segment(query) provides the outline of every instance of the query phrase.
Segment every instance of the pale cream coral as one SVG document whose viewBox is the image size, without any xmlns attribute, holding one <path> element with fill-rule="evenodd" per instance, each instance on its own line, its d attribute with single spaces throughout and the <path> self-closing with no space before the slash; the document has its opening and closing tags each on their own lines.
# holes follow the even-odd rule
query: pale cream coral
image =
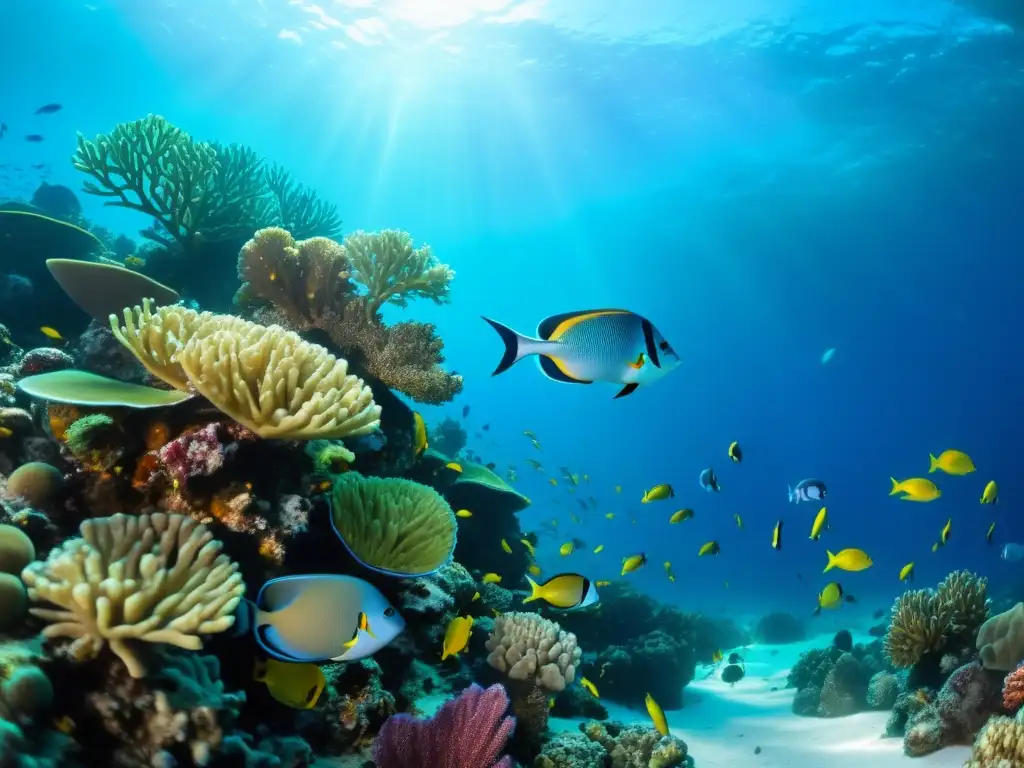
<svg viewBox="0 0 1024 768">
<path fill-rule="evenodd" d="M 191 650 L 202 649 L 200 635 L 224 632 L 234 624 L 234 613 L 246 589 L 235 563 L 221 552 L 221 545 L 204 526 L 184 515 L 156 513 L 136 516 L 123 515 L 85 520 L 80 527 L 81 537 L 71 538 L 50 553 L 46 561 L 33 562 L 21 572 L 31 601 L 54 603 L 59 609 L 33 608 L 30 613 L 49 622 L 43 633 L 48 637 L 72 637 L 71 656 L 81 659 L 93 658 L 107 645 L 123 661 L 132 677 L 143 677 L 146 671 L 134 642 L 164 643 Z"/>
<path fill-rule="evenodd" d="M 151 300 L 143 300 L 143 305 L 123 309 L 124 326 L 120 324 L 116 315 L 110 315 L 110 324 L 113 335 L 132 352 L 151 374 L 179 390 L 189 391 L 188 379 L 175 358 L 200 325 L 214 316 L 208 312 L 199 313 L 179 305 L 166 306 L 154 309 Z"/>
<path fill-rule="evenodd" d="M 965 764 L 963 768 L 1018 768 L 1024 764 L 1024 726 L 1008 717 L 995 717 L 986 724 L 975 741 L 970 760 Z"/>
<path fill-rule="evenodd" d="M 485 646 L 490 653 L 486 660 L 492 667 L 507 675 L 510 680 L 524 681 L 531 680 L 548 691 L 558 693 L 574 681 L 576 668 L 582 654 L 574 634 L 563 630 L 558 624 L 532 613 L 514 612 L 501 615 L 495 619 L 494 628 Z"/>
</svg>

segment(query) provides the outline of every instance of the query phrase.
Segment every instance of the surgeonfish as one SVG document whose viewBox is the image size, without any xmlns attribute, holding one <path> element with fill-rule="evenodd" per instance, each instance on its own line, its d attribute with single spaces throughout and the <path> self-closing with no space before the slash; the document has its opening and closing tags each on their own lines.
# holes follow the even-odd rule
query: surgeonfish
<svg viewBox="0 0 1024 768">
<path fill-rule="evenodd" d="M 599 698 L 598 688 L 590 681 L 585 677 L 581 677 L 580 682 L 583 688 L 589 692 L 594 698 Z"/>
<path fill-rule="evenodd" d="M 985 504 L 994 504 L 998 502 L 998 487 L 996 482 L 993 480 L 986 483 L 980 503 Z"/>
<path fill-rule="evenodd" d="M 787 487 L 789 502 L 794 503 L 823 500 L 827 494 L 827 489 L 825 483 L 818 479 L 810 478 L 799 481 L 794 487 Z"/>
<path fill-rule="evenodd" d="M 813 615 L 818 615 L 824 609 L 826 610 L 836 608 L 841 606 L 843 602 L 843 591 L 841 585 L 837 582 L 831 582 L 824 587 L 822 591 L 817 597 L 817 607 Z"/>
<path fill-rule="evenodd" d="M 670 484 L 659 484 L 644 492 L 640 503 L 647 504 L 656 501 L 666 500 L 675 496 L 674 490 Z"/>
<path fill-rule="evenodd" d="M 1018 562 L 1022 559 L 1024 559 L 1024 546 L 1014 543 L 1008 543 L 1002 548 L 1000 558 L 1007 562 Z"/>
<path fill-rule="evenodd" d="M 290 663 L 271 658 L 257 660 L 254 666 L 253 679 L 266 685 L 271 696 L 281 704 L 296 709 L 310 709 L 315 706 L 326 685 L 325 677 L 319 666 L 312 663 Z"/>
<path fill-rule="evenodd" d="M 707 542 L 700 547 L 698 554 L 698 556 L 712 555 L 716 555 L 720 554 L 720 546 L 718 542 L 714 540 Z"/>
<path fill-rule="evenodd" d="M 502 578 L 501 576 L 493 572 L 489 572 L 484 575 L 481 579 L 481 583 L 488 584 L 492 583 L 496 584 L 501 582 Z"/>
<path fill-rule="evenodd" d="M 941 492 L 931 480 L 924 478 L 915 478 L 899 481 L 891 477 L 892 487 L 889 496 L 903 493 L 902 500 L 921 502 L 928 502 L 941 497 Z"/>
<path fill-rule="evenodd" d="M 510 555 L 512 554 L 512 550 L 506 539 L 502 537 L 500 544 L 502 549 L 505 553 Z"/>
<path fill-rule="evenodd" d="M 669 520 L 669 524 L 675 524 L 690 519 L 694 516 L 694 510 L 687 508 L 685 509 L 681 509 L 673 513 Z"/>
<path fill-rule="evenodd" d="M 776 550 L 781 550 L 782 546 L 782 531 L 783 521 L 779 520 L 776 524 L 773 530 L 771 547 Z"/>
<path fill-rule="evenodd" d="M 405 621 L 375 586 L 355 577 L 335 574 L 303 574 L 276 578 L 265 583 L 258 593 L 256 601 L 238 615 L 241 631 L 251 628 L 261 649 L 275 659 L 288 662 L 352 661 L 370 656 L 390 643 L 405 627 Z"/>
<path fill-rule="evenodd" d="M 543 600 L 553 607 L 565 610 L 587 607 L 600 601 L 597 588 L 586 578 L 580 574 L 570 573 L 565 573 L 554 576 L 542 584 L 536 582 L 528 576 L 526 577 L 531 589 L 531 594 L 524 600 L 524 604 L 537 600 Z"/>
<path fill-rule="evenodd" d="M 929 473 L 933 473 L 940 469 L 947 474 L 954 475 L 964 475 L 977 471 L 972 459 L 967 454 L 957 450 L 945 450 L 936 458 L 933 454 L 929 454 L 930 465 Z"/>
<path fill-rule="evenodd" d="M 657 732 L 663 737 L 669 735 L 669 730 L 667 724 L 666 718 L 662 709 L 649 692 L 645 695 L 645 703 L 647 711 L 651 718 Z"/>
<path fill-rule="evenodd" d="M 419 412 L 413 412 L 414 424 L 414 438 L 413 442 L 414 456 L 418 458 L 428 446 L 428 440 L 426 424 L 423 418 Z"/>
<path fill-rule="evenodd" d="M 993 537 L 996 526 L 996 522 L 993 522 L 988 529 L 986 536 L 986 544 L 993 544 Z"/>
<path fill-rule="evenodd" d="M 835 568 L 851 572 L 855 572 L 865 570 L 873 565 L 873 561 L 863 550 L 852 548 L 842 549 L 839 553 L 834 554 L 830 551 L 826 551 L 828 563 L 822 573 L 827 572 Z"/>
<path fill-rule="evenodd" d="M 823 506 L 817 514 L 814 520 L 809 538 L 813 540 L 817 541 L 820 536 L 822 531 L 826 528 L 827 522 L 827 507 Z"/>
<path fill-rule="evenodd" d="M 525 336 L 504 325 L 484 317 L 500 336 L 506 350 L 492 375 L 500 374 L 525 357 L 536 354 L 543 374 L 552 380 L 570 383 L 590 383 L 598 381 L 624 385 L 615 398 L 631 394 L 638 386 L 653 383 L 680 364 L 680 358 L 660 332 L 646 319 L 628 310 L 614 309 L 602 309 L 571 312 L 553 315 L 541 321 L 537 330 L 537 339 Z"/>
<path fill-rule="evenodd" d="M 913 581 L 913 577 L 915 564 L 914 562 L 909 562 L 900 570 L 899 577 L 900 582 Z"/>
<path fill-rule="evenodd" d="M 712 467 L 708 467 L 700 473 L 699 482 L 700 486 L 707 492 L 719 492 L 721 489 L 714 471 Z"/>
<path fill-rule="evenodd" d="M 729 445 L 728 452 L 729 458 L 735 463 L 740 463 L 743 458 L 742 450 L 738 442 L 734 441 Z"/>
<path fill-rule="evenodd" d="M 637 570 L 646 565 L 647 561 L 646 555 L 643 552 L 635 555 L 624 558 L 620 575 L 624 576 Z"/>
<path fill-rule="evenodd" d="M 461 617 L 457 616 L 449 622 L 443 641 L 441 661 L 464 651 L 468 645 L 474 620 L 471 616 Z"/>
</svg>

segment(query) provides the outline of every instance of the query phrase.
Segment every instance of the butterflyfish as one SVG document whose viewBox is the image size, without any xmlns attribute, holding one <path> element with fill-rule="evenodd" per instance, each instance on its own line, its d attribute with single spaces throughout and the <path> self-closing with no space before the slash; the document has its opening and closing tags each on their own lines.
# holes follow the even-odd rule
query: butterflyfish
<svg viewBox="0 0 1024 768">
<path fill-rule="evenodd" d="M 452 461 L 453 462 L 448 462 L 445 466 L 449 469 L 457 473 L 463 473 L 463 468 L 460 463 Z"/>
<path fill-rule="evenodd" d="M 832 609 L 841 606 L 843 602 L 843 591 L 841 585 L 837 582 L 831 582 L 825 586 L 817 598 L 817 607 L 813 615 L 818 615 L 822 609 Z"/>
<path fill-rule="evenodd" d="M 554 576 L 542 584 L 536 582 L 528 576 L 526 578 L 531 589 L 531 594 L 522 602 L 529 603 L 537 600 L 541 600 L 556 608 L 567 610 L 586 607 L 595 604 L 600 600 L 597 588 L 585 577 L 579 574 L 571 573 L 565 573 Z"/>
<path fill-rule="evenodd" d="M 281 704 L 296 709 L 310 709 L 315 706 L 325 688 L 326 682 L 322 671 L 318 665 L 311 663 L 289 663 L 271 659 L 257 659 L 253 672 L 253 680 L 264 683 L 272 697 Z"/>
<path fill-rule="evenodd" d="M 822 573 L 827 572 L 834 568 L 838 568 L 845 571 L 855 572 L 864 570 L 870 567 L 873 563 L 870 557 L 862 550 L 854 548 L 846 548 L 835 554 L 830 551 L 826 551 L 828 562 Z"/>
<path fill-rule="evenodd" d="M 676 524 L 692 518 L 694 515 L 694 510 L 687 508 L 676 511 L 672 514 L 669 520 L 669 524 Z"/>
<path fill-rule="evenodd" d="M 499 335 L 504 345 L 504 353 L 492 375 L 500 374 L 525 357 L 536 355 L 543 374 L 552 380 L 569 383 L 588 384 L 597 381 L 624 385 L 615 398 L 629 395 L 641 385 L 651 384 L 679 365 L 680 357 L 650 321 L 630 311 L 618 309 L 600 309 L 569 312 L 550 316 L 539 323 L 536 338 L 525 336 L 493 320 L 483 318 Z"/>
<path fill-rule="evenodd" d="M 814 520 L 809 538 L 813 540 L 817 541 L 827 524 L 827 508 L 823 506 L 817 514 Z"/>
<path fill-rule="evenodd" d="M 744 457 L 740 446 L 738 442 L 734 441 L 729 445 L 728 452 L 729 458 L 735 463 L 740 463 Z"/>
<path fill-rule="evenodd" d="M 641 503 L 645 504 L 656 501 L 666 500 L 675 496 L 673 488 L 670 484 L 658 484 L 643 493 Z"/>
<path fill-rule="evenodd" d="M 651 718 L 655 728 L 659 735 L 663 737 L 669 735 L 669 731 L 665 715 L 661 707 L 655 700 L 650 693 L 646 693 L 645 700 L 645 704 L 647 711 Z"/>
<path fill-rule="evenodd" d="M 993 480 L 986 483 L 980 503 L 985 504 L 994 504 L 998 502 L 998 487 L 996 482 Z"/>
<path fill-rule="evenodd" d="M 413 412 L 414 424 L 414 432 L 413 439 L 414 457 L 419 457 L 428 446 L 427 428 L 424 420 L 419 412 Z"/>
<path fill-rule="evenodd" d="M 899 573 L 899 580 L 902 582 L 913 581 L 913 577 L 915 564 L 914 562 L 910 562 L 901 569 Z"/>
<path fill-rule="evenodd" d="M 637 570 L 646 565 L 647 559 L 644 553 L 640 553 L 635 555 L 624 558 L 620 575 L 624 576 Z"/>
<path fill-rule="evenodd" d="M 962 476 L 976 471 L 973 461 L 966 453 L 956 450 L 945 450 L 937 457 L 929 453 L 930 468 L 928 473 L 933 473 L 941 469 L 946 474 Z"/>
<path fill-rule="evenodd" d="M 473 624 L 473 618 L 469 616 L 461 617 L 457 616 L 450 621 L 444 637 L 441 658 L 442 662 L 450 656 L 453 656 L 464 651 L 468 644 Z"/>
<path fill-rule="evenodd" d="M 502 538 L 500 543 L 503 551 L 507 554 L 512 554 L 512 550 L 506 539 Z"/>
<path fill-rule="evenodd" d="M 712 555 L 716 555 L 720 554 L 720 545 L 718 541 L 713 540 L 707 542 L 701 546 L 698 552 L 698 556 Z"/>
</svg>

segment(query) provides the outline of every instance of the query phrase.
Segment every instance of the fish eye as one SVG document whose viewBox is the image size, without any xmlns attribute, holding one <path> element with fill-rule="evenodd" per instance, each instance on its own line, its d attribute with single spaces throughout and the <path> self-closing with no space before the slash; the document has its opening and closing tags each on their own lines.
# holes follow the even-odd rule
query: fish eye
<svg viewBox="0 0 1024 768">
<path fill-rule="evenodd" d="M 396 611 L 393 606 L 388 606 L 383 613 L 384 617 L 389 618 L 395 615 Z"/>
<path fill-rule="evenodd" d="M 664 351 L 668 349 L 669 345 L 667 341 L 663 340 L 659 343 L 659 348 Z"/>
</svg>

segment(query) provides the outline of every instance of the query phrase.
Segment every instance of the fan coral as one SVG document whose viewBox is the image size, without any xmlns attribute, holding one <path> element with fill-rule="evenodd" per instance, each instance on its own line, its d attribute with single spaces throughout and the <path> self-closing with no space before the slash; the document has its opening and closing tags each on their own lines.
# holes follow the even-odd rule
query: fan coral
<svg viewBox="0 0 1024 768">
<path fill-rule="evenodd" d="M 1024 703 L 1024 665 L 1023 663 L 1005 677 L 1003 685 L 1003 703 L 1005 708 L 1011 712 L 1017 712 Z"/>
<path fill-rule="evenodd" d="M 332 520 L 335 530 L 353 556 L 368 567 L 391 575 L 406 576 L 424 576 L 437 570 L 450 560 L 456 544 L 457 521 L 449 504 L 433 488 L 400 478 L 365 478 L 357 473 L 348 473 L 335 478 L 332 494 Z"/>
<path fill-rule="evenodd" d="M 970 760 L 964 764 L 964 768 L 1013 768 L 1024 764 L 1024 725 L 1008 717 L 994 717 L 982 728 L 973 746 Z"/>
<path fill-rule="evenodd" d="M 501 685 L 494 685 L 485 690 L 472 684 L 457 698 L 447 701 L 432 719 L 419 720 L 404 714 L 393 715 L 383 726 L 374 744 L 373 760 L 381 768 L 512 768 L 510 757 L 498 758 L 515 726 L 515 719 L 505 716 L 510 700 Z"/>
<path fill-rule="evenodd" d="M 200 635 L 224 632 L 234 624 L 234 612 L 246 589 L 234 563 L 220 552 L 221 545 L 204 526 L 185 516 L 159 513 L 134 517 L 118 514 L 111 517 L 88 519 L 80 525 L 81 538 L 72 538 L 51 552 L 47 560 L 30 563 L 21 573 L 32 601 L 54 603 L 59 609 L 33 608 L 30 613 L 51 623 L 43 631 L 47 637 L 73 637 L 71 652 L 76 659 L 94 658 L 107 643 L 135 678 L 145 676 L 145 667 L 132 643 L 137 641 L 169 644 L 191 650 L 202 649 Z"/>
<path fill-rule="evenodd" d="M 991 618 L 983 624 L 977 635 L 976 645 L 985 668 L 1002 671 L 1008 671 L 1015 668 L 1024 658 L 1024 603 L 1018 603 L 1012 609 Z"/>
</svg>

